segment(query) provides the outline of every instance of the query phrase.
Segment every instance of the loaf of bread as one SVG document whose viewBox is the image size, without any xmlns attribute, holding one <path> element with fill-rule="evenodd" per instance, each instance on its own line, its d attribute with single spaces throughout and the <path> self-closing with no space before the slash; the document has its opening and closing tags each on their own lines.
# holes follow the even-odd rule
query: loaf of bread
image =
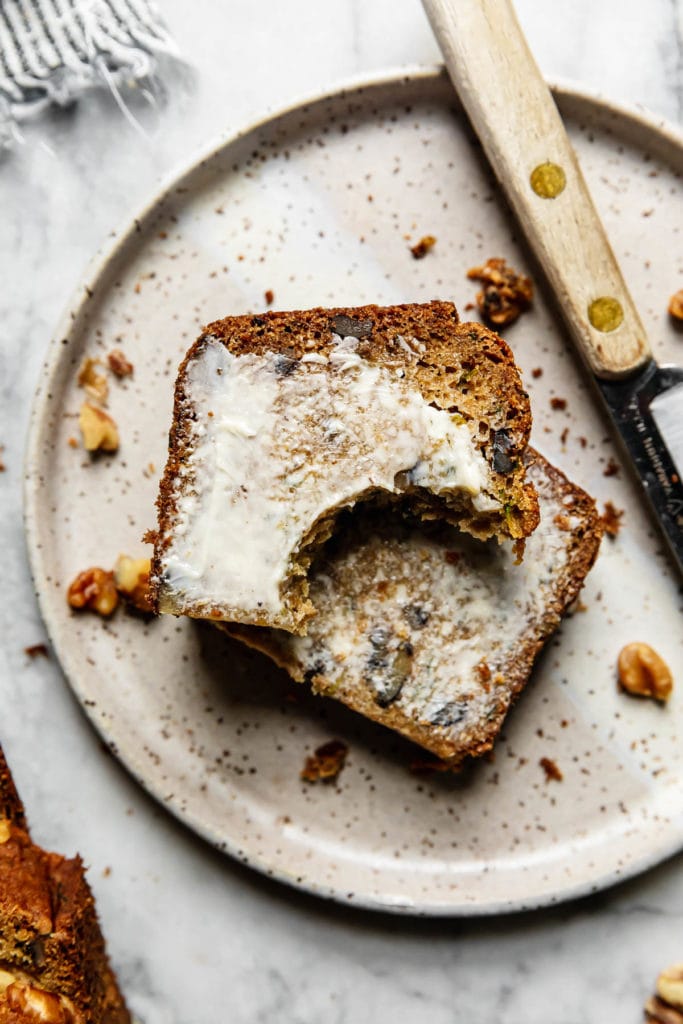
<svg viewBox="0 0 683 1024">
<path fill-rule="evenodd" d="M 539 498 L 541 523 L 527 541 L 524 561 L 517 565 L 510 545 L 479 541 L 444 523 L 369 509 L 358 510 L 339 519 L 335 537 L 326 545 L 311 568 L 310 597 L 317 610 L 304 637 L 277 630 L 222 624 L 227 633 L 268 654 L 296 680 L 310 684 L 315 692 L 335 698 L 356 711 L 396 731 L 453 765 L 490 749 L 513 702 L 527 682 L 535 658 L 578 593 L 598 551 L 601 535 L 600 519 L 592 499 L 530 448 L 524 459 Z"/>
<path fill-rule="evenodd" d="M 130 1024 L 131 1020 L 108 960 L 92 894 L 86 879 L 80 858 L 69 859 L 43 850 L 32 842 L 28 832 L 23 808 L 0 747 L 0 1024 Z"/>
<path fill-rule="evenodd" d="M 409 503 L 418 517 L 447 520 L 478 539 L 512 539 L 518 553 L 538 522 L 537 499 L 522 460 L 530 429 L 530 406 L 508 346 L 481 324 L 460 324 L 453 304 L 435 302 L 419 305 L 325 309 L 227 318 L 210 324 L 186 356 L 177 379 L 168 460 L 158 499 L 159 522 L 153 562 L 152 587 L 158 611 L 304 632 L 316 609 L 308 594 L 308 571 L 314 554 L 332 533 L 338 513 L 366 500 Z"/>
</svg>

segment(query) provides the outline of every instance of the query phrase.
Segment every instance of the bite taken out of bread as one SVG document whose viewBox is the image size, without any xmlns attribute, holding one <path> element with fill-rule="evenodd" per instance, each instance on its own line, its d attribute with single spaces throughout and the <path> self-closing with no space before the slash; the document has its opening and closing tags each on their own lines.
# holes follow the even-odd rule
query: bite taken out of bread
<svg viewBox="0 0 683 1024">
<path fill-rule="evenodd" d="M 316 610 L 309 597 L 308 570 L 317 551 L 331 535 L 340 512 L 366 500 L 407 503 L 419 518 L 445 520 L 478 539 L 512 540 L 518 555 L 538 522 L 538 502 L 523 461 L 531 424 L 529 403 L 508 345 L 480 323 L 461 324 L 451 302 L 285 312 L 227 318 L 209 325 L 185 357 L 177 379 L 168 460 L 158 499 L 159 522 L 152 569 L 152 588 L 158 611 L 210 619 L 273 627 L 303 634 Z"/>
<path fill-rule="evenodd" d="M 539 497 L 541 521 L 527 543 L 523 563 L 516 564 L 511 544 L 479 541 L 442 522 L 426 522 L 414 516 L 380 514 L 375 508 L 362 507 L 340 519 L 335 536 L 325 547 L 311 569 L 311 598 L 317 610 L 304 637 L 278 630 L 221 624 L 230 635 L 267 654 L 296 680 L 397 732 L 453 765 L 489 751 L 511 706 L 528 681 L 535 658 L 578 593 L 599 549 L 602 525 L 593 499 L 530 448 L 524 458 Z"/>
</svg>

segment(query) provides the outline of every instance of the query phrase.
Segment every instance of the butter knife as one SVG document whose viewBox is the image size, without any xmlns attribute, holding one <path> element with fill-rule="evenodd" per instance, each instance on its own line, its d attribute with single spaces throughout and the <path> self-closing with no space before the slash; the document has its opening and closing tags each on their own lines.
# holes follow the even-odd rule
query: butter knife
<svg viewBox="0 0 683 1024">
<path fill-rule="evenodd" d="M 683 368 L 656 364 L 644 328 L 613 253 L 555 103 L 531 53 L 509 0 L 422 0 L 458 95 L 510 204 L 552 288 L 576 347 L 594 378 L 600 396 L 672 552 L 679 571 L 683 571 Z"/>
</svg>

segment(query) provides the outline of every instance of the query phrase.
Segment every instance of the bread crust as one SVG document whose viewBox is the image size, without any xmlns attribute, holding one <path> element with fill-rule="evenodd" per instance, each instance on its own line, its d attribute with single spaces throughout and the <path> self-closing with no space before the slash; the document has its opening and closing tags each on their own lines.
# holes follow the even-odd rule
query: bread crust
<svg viewBox="0 0 683 1024">
<path fill-rule="evenodd" d="M 397 702 L 381 706 L 370 686 L 360 678 L 341 687 L 322 672 L 313 671 L 297 657 L 294 641 L 281 631 L 261 629 L 233 624 L 224 624 L 223 628 L 232 636 L 266 654 L 297 681 L 310 683 L 315 693 L 334 697 L 361 714 L 401 734 L 454 766 L 466 759 L 482 755 L 492 747 L 508 712 L 528 681 L 535 660 L 546 642 L 558 626 L 565 611 L 578 594 L 597 555 L 602 534 L 601 522 L 594 500 L 539 454 L 530 448 L 524 457 L 540 493 L 552 498 L 554 503 L 570 514 L 574 524 L 570 531 L 564 523 L 541 524 L 540 529 L 554 529 L 563 544 L 566 558 L 545 588 L 542 612 L 532 622 L 521 623 L 518 636 L 499 681 L 481 682 L 496 695 L 488 705 L 485 719 L 475 719 L 470 726 L 460 729 L 456 736 L 445 726 L 418 720 Z"/>
<path fill-rule="evenodd" d="M 157 498 L 158 520 L 151 576 L 152 599 L 157 610 L 208 617 L 205 609 L 174 605 L 174 596 L 163 580 L 163 558 L 171 543 L 177 510 L 177 479 L 193 448 L 193 405 L 187 386 L 187 370 L 209 342 L 219 341 L 234 355 L 277 353 L 293 361 L 313 352 L 326 356 L 333 350 L 335 334 L 352 335 L 358 339 L 358 354 L 370 363 L 383 364 L 390 353 L 392 364 L 401 366 L 407 383 L 416 389 L 428 404 L 463 416 L 475 443 L 491 467 L 493 489 L 502 497 L 500 509 L 478 514 L 459 512 L 459 524 L 475 536 L 508 536 L 521 542 L 538 524 L 538 504 L 533 487 L 526 481 L 522 456 L 528 442 L 531 426 L 530 405 L 509 347 L 498 335 L 479 323 L 460 323 L 453 303 L 435 301 L 430 303 L 382 307 L 367 305 L 359 307 L 264 313 L 258 316 L 230 317 L 208 324 L 181 364 L 176 382 L 168 459 Z M 333 531 L 330 521 L 306 540 L 312 553 Z M 416 337 L 425 347 L 417 354 L 393 344 L 395 337 Z M 427 495 L 414 494 L 414 504 L 424 515 L 435 515 Z M 299 599 L 302 621 L 314 610 L 305 606 L 305 587 Z M 223 618 L 218 609 L 215 618 Z"/>
</svg>

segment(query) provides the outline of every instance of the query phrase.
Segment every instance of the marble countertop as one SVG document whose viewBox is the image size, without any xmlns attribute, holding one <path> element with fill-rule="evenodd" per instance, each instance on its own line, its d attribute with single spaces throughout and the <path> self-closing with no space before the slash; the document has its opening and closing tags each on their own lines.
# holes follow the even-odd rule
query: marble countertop
<svg viewBox="0 0 683 1024">
<path fill-rule="evenodd" d="M 0 158 L 2 209 L 0 260 L 0 381 L 2 386 L 0 524 L 5 576 L 0 599 L 0 737 L 28 809 L 35 838 L 49 848 L 85 857 L 110 950 L 131 1007 L 145 1024 L 354 1021 L 373 1020 L 526 1024 L 598 1024 L 641 1020 L 641 1007 L 663 965 L 683 959 L 683 861 L 680 856 L 611 891 L 548 911 L 479 920 L 415 920 L 342 908 L 275 884 L 219 855 L 171 818 L 138 788 L 107 751 L 82 713 L 53 658 L 28 660 L 23 649 L 45 638 L 27 567 L 21 513 L 22 458 L 30 405 L 51 331 L 88 261 L 112 229 L 153 190 L 157 181 L 211 138 L 273 108 L 356 74 L 407 64 L 437 62 L 438 52 L 418 0 L 291 0 L 287 4 L 165 0 L 161 5 L 186 63 L 165 66 L 153 95 L 127 94 L 133 124 L 105 91 L 25 126 L 23 142 Z M 674 122 L 683 121 L 683 4 L 678 0 L 573 0 L 550 4 L 518 0 L 517 11 L 545 75 L 573 80 L 616 100 L 641 105 Z"/>
</svg>

